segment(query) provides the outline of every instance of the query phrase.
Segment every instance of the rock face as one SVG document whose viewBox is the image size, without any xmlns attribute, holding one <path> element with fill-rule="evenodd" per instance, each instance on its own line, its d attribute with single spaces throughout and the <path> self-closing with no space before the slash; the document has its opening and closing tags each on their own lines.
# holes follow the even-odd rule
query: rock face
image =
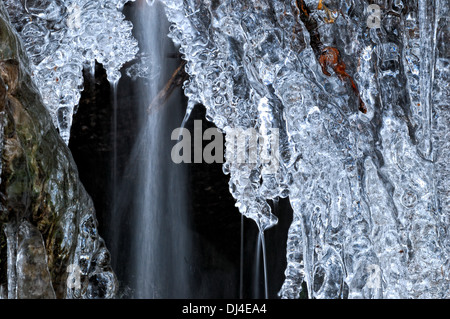
<svg viewBox="0 0 450 319">
<path fill-rule="evenodd" d="M 44 106 L 36 88 L 32 83 L 29 71 L 29 63 L 15 31 L 11 26 L 2 3 L 0 3 L 0 124 L 1 177 L 0 192 L 1 196 L 0 219 L 0 298 L 114 298 L 117 286 L 117 280 L 110 266 L 110 256 L 97 230 L 97 224 L 93 203 L 79 180 L 77 169 L 70 152 L 53 125 L 49 114 Z"/>
</svg>

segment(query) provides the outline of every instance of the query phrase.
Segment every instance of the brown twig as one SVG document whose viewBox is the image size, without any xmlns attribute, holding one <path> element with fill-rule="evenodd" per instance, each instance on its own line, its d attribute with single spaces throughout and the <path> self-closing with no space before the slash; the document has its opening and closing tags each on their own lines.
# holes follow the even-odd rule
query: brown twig
<svg viewBox="0 0 450 319">
<path fill-rule="evenodd" d="M 353 91 L 358 99 L 359 111 L 363 113 L 367 113 L 367 109 L 361 98 L 357 85 L 349 74 L 345 70 L 345 64 L 340 57 L 339 49 L 332 47 L 325 47 L 322 42 L 318 30 L 318 24 L 316 20 L 311 17 L 311 12 L 304 2 L 304 0 L 296 0 L 296 4 L 300 20 L 302 21 L 310 35 L 310 44 L 321 66 L 323 73 L 328 76 L 331 76 L 327 69 L 329 66 L 335 72 L 342 82 L 343 81 L 348 78 L 349 80 Z M 320 1 L 319 7 L 320 9 L 321 2 Z"/>
<path fill-rule="evenodd" d="M 171 77 L 163 88 L 159 92 L 152 101 L 147 109 L 147 112 L 150 113 L 165 104 L 165 103 L 171 95 L 174 89 L 182 85 L 187 78 L 188 80 L 188 76 L 185 70 L 186 61 L 183 60 L 179 67 L 175 70 Z"/>
</svg>

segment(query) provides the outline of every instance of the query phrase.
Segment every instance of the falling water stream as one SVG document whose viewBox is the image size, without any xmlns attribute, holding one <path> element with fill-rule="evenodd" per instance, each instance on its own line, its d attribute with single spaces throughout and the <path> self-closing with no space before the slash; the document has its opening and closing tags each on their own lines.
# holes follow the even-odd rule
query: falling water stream
<svg viewBox="0 0 450 319">
<path fill-rule="evenodd" d="M 269 297 L 268 287 L 267 268 L 266 251 L 266 247 L 264 235 L 264 231 L 259 231 L 258 234 L 256 250 L 255 256 L 254 271 L 254 281 L 253 286 L 254 284 L 253 290 L 255 298 L 262 298 L 268 299 Z M 260 294 L 261 272 L 261 268 L 263 273 L 263 281 L 264 293 L 263 298 Z"/>
<path fill-rule="evenodd" d="M 173 129 L 179 126 L 183 118 L 180 90 L 175 91 L 167 102 L 156 112 L 147 113 L 148 105 L 167 81 L 166 74 L 171 74 L 177 63 L 166 57 L 176 50 L 167 36 L 168 25 L 161 5 L 157 4 L 150 6 L 142 3 L 137 11 L 135 24 L 143 51 L 150 52 L 149 67 L 160 66 L 160 75 L 154 80 L 148 81 L 138 89 L 142 92 L 139 101 L 138 136 L 127 164 L 122 178 L 117 177 L 116 196 L 109 231 L 113 234 L 112 238 L 113 244 L 111 248 L 114 265 L 127 290 L 127 297 L 140 298 L 189 298 L 189 280 L 186 260 L 189 260 L 190 243 L 187 224 L 186 171 L 184 165 L 177 165 L 172 162 L 170 156 L 171 145 L 170 134 Z M 114 113 L 114 126 L 116 130 L 120 114 Z M 113 163 L 112 168 L 117 172 L 117 161 Z M 114 156 L 117 160 L 117 152 Z"/>
<path fill-rule="evenodd" d="M 261 238 L 260 234 L 258 234 L 258 238 L 256 242 L 256 249 L 254 267 L 255 267 L 254 274 L 254 280 L 253 284 L 254 286 L 253 288 L 254 298 L 259 298 L 260 288 L 260 279 L 261 259 L 261 242 L 260 238 Z"/>
<path fill-rule="evenodd" d="M 241 215 L 240 222 L 240 261 L 239 266 L 240 264 L 239 273 L 239 298 L 242 299 L 244 294 L 243 290 L 244 288 L 244 238 L 245 240 L 244 231 L 244 217 L 245 216 Z"/>
<path fill-rule="evenodd" d="M 156 111 L 149 111 L 148 107 L 164 86 L 180 61 L 169 57 L 177 50 L 167 36 L 169 28 L 162 4 L 157 2 L 149 6 L 142 3 L 137 4 L 133 21 L 135 32 L 143 51 L 148 52 L 147 67 L 154 72 L 160 72 L 145 81 L 133 82 L 140 92 L 137 126 L 138 135 L 126 165 L 121 164 L 120 150 L 121 128 L 118 124 L 121 119 L 122 106 L 118 105 L 120 96 L 119 83 L 111 83 L 112 111 L 112 138 L 111 181 L 114 200 L 111 204 L 112 211 L 106 236 L 112 254 L 112 264 L 121 282 L 121 296 L 136 298 L 186 298 L 210 294 L 217 283 L 209 283 L 201 292 L 197 291 L 199 283 L 193 283 L 193 267 L 203 268 L 194 262 L 191 253 L 193 243 L 188 219 L 189 203 L 187 197 L 187 164 L 174 164 L 170 157 L 171 148 L 176 141 L 171 142 L 171 133 L 173 129 L 186 127 L 193 105 L 183 109 L 185 102 L 181 100 L 181 89 L 175 90 L 165 105 L 160 105 Z M 247 294 L 256 298 L 268 298 L 266 251 L 263 232 L 258 230 L 254 241 L 257 246 L 253 261 L 244 258 L 248 253 L 245 241 L 250 239 L 244 228 L 245 216 L 241 215 L 240 243 L 239 282 L 236 297 L 244 298 Z M 253 282 L 253 287 L 246 291 L 247 279 Z M 202 274 L 208 282 L 210 274 L 206 272 Z M 120 167 L 124 166 L 122 175 Z"/>
<path fill-rule="evenodd" d="M 111 176 L 112 194 L 113 198 L 117 198 L 117 188 L 118 184 L 117 175 L 117 167 L 118 169 L 117 162 L 118 158 L 117 154 L 118 150 L 117 148 L 118 128 L 117 124 L 118 110 L 118 81 L 111 83 L 112 99 L 113 110 L 112 112 L 113 116 L 112 123 L 112 138 L 113 144 L 112 148 L 113 152 L 112 159 L 111 172 Z M 113 210 L 115 210 L 114 206 L 117 202 L 113 201 Z"/>
<path fill-rule="evenodd" d="M 265 299 L 268 299 L 269 295 L 268 290 L 268 286 L 267 267 L 267 261 L 266 246 L 265 242 L 264 233 L 263 231 L 260 231 L 259 238 L 260 244 L 261 242 L 262 254 L 263 264 L 264 284 L 264 295 Z"/>
</svg>

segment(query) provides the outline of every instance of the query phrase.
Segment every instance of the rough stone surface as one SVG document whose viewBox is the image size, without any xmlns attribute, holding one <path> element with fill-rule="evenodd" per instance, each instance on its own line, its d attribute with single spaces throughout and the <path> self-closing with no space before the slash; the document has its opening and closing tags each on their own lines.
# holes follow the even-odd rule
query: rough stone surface
<svg viewBox="0 0 450 319">
<path fill-rule="evenodd" d="M 1 178 L 0 191 L 1 198 L 0 225 L 2 231 L 0 235 L 0 296 L 10 298 L 102 298 L 115 297 L 117 282 L 109 263 L 109 253 L 98 233 L 95 213 L 92 201 L 79 180 L 77 169 L 70 152 L 54 127 L 51 119 L 28 73 L 29 63 L 15 31 L 11 26 L 3 5 L 0 4 L 0 121 Z"/>
</svg>

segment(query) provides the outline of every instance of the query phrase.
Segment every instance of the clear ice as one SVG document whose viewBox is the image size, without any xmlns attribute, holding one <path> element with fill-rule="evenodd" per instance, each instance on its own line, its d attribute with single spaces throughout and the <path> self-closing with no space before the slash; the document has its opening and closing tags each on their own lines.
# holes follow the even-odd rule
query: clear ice
<svg viewBox="0 0 450 319">
<path fill-rule="evenodd" d="M 221 130 L 254 128 L 260 137 L 268 138 L 279 128 L 279 168 L 276 172 L 267 169 L 268 162 L 239 163 L 227 157 L 223 171 L 230 175 L 229 188 L 241 213 L 254 220 L 263 231 L 278 222 L 268 203 L 280 197 L 289 197 L 294 214 L 287 241 L 287 264 L 284 283 L 279 293 L 281 298 L 299 298 L 304 286 L 309 298 L 442 298 L 450 296 L 449 249 L 449 126 L 448 93 L 449 49 L 448 2 L 439 0 L 385 1 L 369 1 L 333 0 L 278 1 L 250 0 L 199 1 L 191 0 L 163 0 L 171 27 L 170 36 L 180 48 L 190 77 L 183 87 L 191 105 L 201 102 L 207 109 L 207 117 Z M 226 138 L 227 148 L 234 143 Z"/>
<path fill-rule="evenodd" d="M 54 124 L 64 141 L 68 144 L 73 115 L 78 105 L 83 87 L 83 68 L 91 70 L 96 61 L 102 64 L 106 71 L 108 80 L 112 83 L 117 82 L 121 76 L 120 70 L 124 63 L 133 60 L 138 51 L 138 45 L 131 32 L 132 28 L 131 22 L 127 21 L 121 11 L 125 3 L 135 0 L 32 0 L 25 1 L 10 0 L 5 0 L 4 3 L 10 16 L 11 21 L 20 35 L 31 62 L 32 76 L 35 83 L 39 89 L 44 103 L 52 116 Z"/>
<path fill-rule="evenodd" d="M 261 140 L 279 139 L 278 170 L 270 169 L 271 162 L 238 163 L 227 157 L 222 170 L 230 176 L 229 187 L 240 213 L 255 220 L 262 231 L 276 225 L 278 220 L 271 210 L 270 201 L 288 197 L 294 212 L 293 221 L 288 232 L 285 280 L 279 292 L 280 298 L 299 298 L 305 286 L 309 298 L 445 298 L 450 296 L 449 233 L 449 167 L 450 136 L 449 85 L 449 3 L 441 0 L 387 0 L 367 1 L 345 0 L 161 0 L 171 23 L 170 36 L 187 62 L 186 69 L 190 79 L 184 85 L 185 94 L 189 98 L 188 113 L 197 102 L 207 107 L 207 118 L 224 132 L 234 129 L 254 129 Z M 105 66 L 110 82 L 118 81 L 121 66 L 135 57 L 138 45 L 131 35 L 131 25 L 119 11 L 127 0 L 32 0 L 25 1 L 5 0 L 12 21 L 20 33 L 32 62 L 34 79 L 61 135 L 68 142 L 71 118 L 83 85 L 82 68 L 96 60 Z M 158 70 L 147 70 L 133 66 L 126 70 L 131 77 L 152 77 Z M 228 135 L 226 147 L 234 146 Z"/>
</svg>

